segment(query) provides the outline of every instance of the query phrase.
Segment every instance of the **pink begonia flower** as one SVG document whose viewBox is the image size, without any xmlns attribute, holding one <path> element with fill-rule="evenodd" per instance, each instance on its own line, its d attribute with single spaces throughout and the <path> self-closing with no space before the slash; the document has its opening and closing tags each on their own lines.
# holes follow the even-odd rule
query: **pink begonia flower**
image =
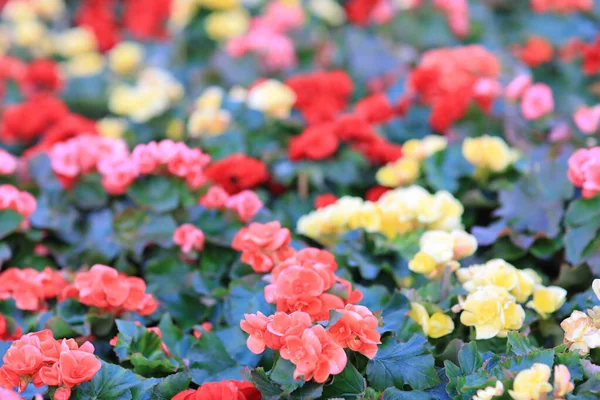
<svg viewBox="0 0 600 400">
<path fill-rule="evenodd" d="M 198 202 L 204 207 L 208 209 L 220 209 L 224 208 L 226 203 L 230 196 L 222 187 L 218 186 L 211 186 L 208 190 L 206 194 L 200 198 Z"/>
<path fill-rule="evenodd" d="M 257 194 L 249 190 L 245 190 L 228 198 L 225 203 L 225 207 L 230 210 L 234 211 L 243 222 L 249 222 L 263 206 L 263 204 Z"/>
<path fill-rule="evenodd" d="M 507 86 L 505 90 L 505 95 L 509 100 L 513 101 L 517 101 L 525 92 L 532 84 L 532 77 L 526 74 L 521 74 L 514 78 Z"/>
<path fill-rule="evenodd" d="M 591 134 L 595 133 L 598 129 L 600 122 L 600 104 L 592 107 L 581 107 L 577 109 L 573 117 L 575 123 L 578 128 L 585 134 Z"/>
<path fill-rule="evenodd" d="M 14 156 L 8 152 L 0 148 L 0 175 L 11 175 L 16 171 L 18 162 L 17 164 L 18 159 Z"/>
<path fill-rule="evenodd" d="M 522 97 L 521 110 L 524 117 L 529 120 L 536 120 L 552 112 L 554 108 L 554 100 L 550 87 L 543 83 L 537 83 L 527 89 Z"/>
<path fill-rule="evenodd" d="M 193 250 L 202 251 L 204 247 L 205 237 L 204 233 L 198 228 L 191 224 L 183 224 L 176 229 L 173 236 L 173 240 L 175 244 L 181 247 L 182 252 L 187 253 L 191 252 Z"/>
</svg>

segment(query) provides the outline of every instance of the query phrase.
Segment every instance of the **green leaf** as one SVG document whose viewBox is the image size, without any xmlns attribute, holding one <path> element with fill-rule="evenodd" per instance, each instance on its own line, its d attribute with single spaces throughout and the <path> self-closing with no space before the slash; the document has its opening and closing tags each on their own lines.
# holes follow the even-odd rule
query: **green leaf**
<svg viewBox="0 0 600 400">
<path fill-rule="evenodd" d="M 116 365 L 103 362 L 100 371 L 90 381 L 82 383 L 74 388 L 71 395 L 71 400 L 132 400 L 132 393 L 131 389 L 140 382 L 132 372 Z"/>
<path fill-rule="evenodd" d="M 246 379 L 253 383 L 257 389 L 262 393 L 263 400 L 277 400 L 281 399 L 283 391 L 280 386 L 275 383 L 269 379 L 265 372 L 263 368 L 258 368 L 251 370 L 247 367 L 244 371 L 244 375 Z"/>
<path fill-rule="evenodd" d="M 567 226 L 572 227 L 583 225 L 591 221 L 597 221 L 600 216 L 600 196 L 597 196 L 590 199 L 580 199 L 570 203 L 566 213 L 565 222 Z"/>
<path fill-rule="evenodd" d="M 482 357 L 477 348 L 477 344 L 474 341 L 464 345 L 459 352 L 458 357 L 460 368 L 463 375 L 467 375 L 473 373 L 477 371 L 482 367 L 483 363 Z"/>
<path fill-rule="evenodd" d="M 323 396 L 326 398 L 334 398 L 355 399 L 361 396 L 366 391 L 366 383 L 361 373 L 349 362 L 340 374 L 333 376 L 333 381 L 331 384 L 323 386 Z"/>
<path fill-rule="evenodd" d="M 292 392 L 305 383 L 302 379 L 293 379 L 293 373 L 296 367 L 293 363 L 280 357 L 279 357 L 275 364 L 273 368 L 269 373 L 269 378 L 274 382 L 280 385 L 283 390 L 287 392 Z"/>
<path fill-rule="evenodd" d="M 191 380 L 191 378 L 185 373 L 181 372 L 167 377 L 153 387 L 152 391 L 151 400 L 170 400 L 177 394 L 187 389 Z"/>
<path fill-rule="evenodd" d="M 515 355 L 524 355 L 530 353 L 533 349 L 530 343 L 528 337 L 522 336 L 517 332 L 509 332 L 508 335 L 507 349 L 507 353 L 511 353 Z"/>
<path fill-rule="evenodd" d="M 376 356 L 367 363 L 367 376 L 370 386 L 378 390 L 383 390 L 392 386 L 401 388 L 405 385 L 409 385 L 414 389 L 420 390 L 429 388 L 441 383 L 434 366 L 434 358 L 426 346 L 427 339 L 419 335 L 414 335 L 407 343 L 401 343 L 393 336 L 385 338 L 379 348 Z"/>
<path fill-rule="evenodd" d="M 504 377 L 504 369 L 515 373 L 525 369 L 531 368 L 532 364 L 539 363 L 545 364 L 552 368 L 554 363 L 554 350 L 536 350 L 524 355 L 511 357 L 496 365 L 490 372 L 498 378 L 500 379 Z"/>
<path fill-rule="evenodd" d="M 199 385 L 205 382 L 222 380 L 223 379 L 239 379 L 242 367 L 235 362 L 228 353 L 225 347 L 215 334 L 206 332 L 202 336 L 200 340 L 190 348 L 188 354 L 190 373 L 193 382 Z"/>
<path fill-rule="evenodd" d="M 427 392 L 421 391 L 402 391 L 398 389 L 394 388 L 387 388 L 383 393 L 381 400 L 431 400 L 432 398 Z"/>
<path fill-rule="evenodd" d="M 15 211 L 10 209 L 0 210 L 0 240 L 7 236 L 16 231 L 19 225 L 23 221 L 23 217 Z"/>
<path fill-rule="evenodd" d="M 82 209 L 89 210 L 101 207 L 105 205 L 108 199 L 108 195 L 101 183 L 100 175 L 93 174 L 88 176 L 87 176 L 76 184 L 72 193 L 74 202 Z"/>
<path fill-rule="evenodd" d="M 581 364 L 582 359 L 581 355 L 576 351 L 570 351 L 560 354 L 556 354 L 556 364 L 562 364 L 566 366 L 569 370 L 572 380 L 577 381 L 581 381 L 583 378 L 583 373 L 584 371 L 582 363 Z"/>
<path fill-rule="evenodd" d="M 137 179 L 129 189 L 127 193 L 135 203 L 143 207 L 158 213 L 168 212 L 176 209 L 179 203 L 179 192 L 174 184 L 169 178 L 161 176 L 149 176 L 141 179 Z"/>
</svg>

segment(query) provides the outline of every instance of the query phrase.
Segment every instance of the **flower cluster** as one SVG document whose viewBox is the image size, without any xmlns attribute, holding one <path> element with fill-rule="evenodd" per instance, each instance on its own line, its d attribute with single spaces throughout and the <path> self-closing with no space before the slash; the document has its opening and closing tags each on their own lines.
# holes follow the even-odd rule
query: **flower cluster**
<svg viewBox="0 0 600 400">
<path fill-rule="evenodd" d="M 408 233 L 418 229 L 441 230 L 448 231 L 461 228 L 462 204 L 449 193 L 441 190 L 433 195 L 418 185 L 405 188 L 400 188 L 386 192 L 375 202 L 365 201 L 359 198 L 343 197 L 333 204 L 310 213 L 300 218 L 297 227 L 298 232 L 320 242 L 327 243 L 334 241 L 337 236 L 353 229 L 363 229 L 369 232 L 379 232 L 385 234 L 390 239 L 402 234 Z"/>
<path fill-rule="evenodd" d="M 272 269 L 270 277 L 270 284 L 266 286 L 264 291 L 267 302 L 277 304 L 277 310 L 286 312 L 303 311 L 310 315 L 312 319 L 316 321 L 327 320 L 329 316 L 329 310 L 335 308 L 343 308 L 347 304 L 354 304 L 362 299 L 362 292 L 353 289 L 349 282 L 335 275 L 337 264 L 333 255 L 327 251 L 314 248 L 307 248 L 301 250 L 279 263 Z"/>
<path fill-rule="evenodd" d="M 267 79 L 252 85 L 248 90 L 246 101 L 248 108 L 259 111 L 268 116 L 275 118 L 286 118 L 290 116 L 291 110 L 296 100 L 296 96 L 293 90 L 285 84 L 279 81 L 272 79 Z"/>
<path fill-rule="evenodd" d="M 341 71 L 333 71 L 294 75 L 285 83 L 292 88 L 296 95 L 295 108 L 299 109 L 309 125 L 301 134 L 292 138 L 288 147 L 288 155 L 291 160 L 309 159 L 318 160 L 332 156 L 342 142 L 348 142 L 352 148 L 361 153 L 372 162 L 382 164 L 395 161 L 402 156 L 401 147 L 388 142 L 385 138 L 377 134 L 373 126 L 389 121 L 397 113 L 385 94 L 379 93 L 364 98 L 357 102 L 352 113 L 340 114 L 346 107 L 353 90 L 353 85 L 347 74 Z"/>
<path fill-rule="evenodd" d="M 523 46 L 518 45 L 514 45 L 512 50 L 515 56 L 529 66 L 533 68 L 551 61 L 554 55 L 554 50 L 551 43 L 549 42 L 542 36 L 533 35 L 529 37 Z"/>
<path fill-rule="evenodd" d="M 560 326 L 565 331 L 564 338 L 564 342 L 568 347 L 570 351 L 577 351 L 582 354 L 588 354 L 591 349 L 600 348 L 600 307 L 597 306 L 592 309 L 587 310 L 587 313 L 577 310 L 573 311 L 569 317 L 561 322 Z M 592 284 L 593 291 L 598 299 L 600 299 L 600 279 L 595 279 Z"/>
<path fill-rule="evenodd" d="M 269 174 L 266 166 L 262 161 L 237 152 L 212 163 L 205 170 L 206 177 L 213 183 L 221 187 L 229 194 L 235 194 L 247 189 L 251 189 L 266 182 L 269 178 Z"/>
<path fill-rule="evenodd" d="M 211 186 L 206 193 L 199 199 L 199 203 L 207 209 L 226 210 L 232 211 L 243 222 L 250 222 L 256 214 L 263 207 L 263 203 L 255 192 L 248 190 L 244 190 L 232 196 L 219 186 Z"/>
<path fill-rule="evenodd" d="M 40 311 L 46 309 L 47 304 L 47 300 L 57 298 L 68 284 L 60 272 L 47 267 L 41 272 L 31 268 L 25 268 L 21 269 L 12 267 L 5 270 L 0 273 L 0 300 L 13 298 L 18 309 L 32 311 Z"/>
<path fill-rule="evenodd" d="M 232 243 L 232 248 L 238 251 L 242 252 L 241 260 L 251 266 L 256 273 L 268 273 L 276 265 L 292 256 L 296 252 L 290 247 L 291 235 L 289 230 L 281 227 L 280 222 L 275 221 L 264 224 L 253 223 L 237 232 Z"/>
<path fill-rule="evenodd" d="M 250 24 L 250 29 L 244 34 L 228 41 L 226 47 L 228 54 L 234 57 L 240 57 L 252 52 L 260 56 L 264 68 L 271 71 L 289 68 L 296 64 L 296 55 L 293 41 L 285 33 L 294 30 L 304 25 L 305 19 L 303 8 L 298 4 L 287 4 L 283 1 L 277 0 L 268 4 L 263 15 L 253 18 Z M 240 25 L 226 24 L 215 20 L 214 25 L 223 29 L 223 27 L 237 29 Z M 226 38 L 230 32 L 216 33 L 212 35 Z M 231 20 L 231 11 L 225 17 Z"/>
<path fill-rule="evenodd" d="M 289 314 L 278 312 L 268 317 L 261 313 L 253 314 L 245 314 L 245 319 L 241 321 L 240 326 L 249 336 L 247 342 L 249 349 L 256 354 L 260 354 L 267 348 L 279 351 L 282 358 L 291 361 L 296 367 L 294 374 L 295 379 L 302 377 L 307 381 L 313 379 L 320 383 L 325 382 L 330 375 L 336 375 L 343 370 L 347 362 L 347 356 L 343 349 L 347 348 L 359 352 L 369 358 L 373 358 L 377 352 L 380 336 L 376 329 L 379 320 L 365 307 L 348 305 L 344 308 L 333 310 L 341 314 L 340 318 L 326 329 L 320 324 L 312 325 L 310 316 L 306 312 L 298 311 Z"/>
<path fill-rule="evenodd" d="M 10 175 L 14 174 L 17 169 L 18 163 L 18 158 L 14 156 L 8 152 L 0 148 L 0 175 Z"/>
<path fill-rule="evenodd" d="M 590 198 L 595 196 L 600 190 L 600 147 L 595 147 L 590 149 L 579 149 L 569 158 L 568 163 L 569 167 L 568 172 L 568 177 L 573 185 L 582 189 L 582 196 L 585 198 Z"/>
<path fill-rule="evenodd" d="M 600 124 L 600 104 L 596 104 L 595 106 L 589 107 L 580 107 L 574 112 L 573 119 L 575 124 L 584 134 L 589 135 L 593 134 L 598 131 Z"/>
<path fill-rule="evenodd" d="M 184 90 L 182 85 L 166 71 L 158 68 L 148 68 L 140 73 L 134 87 L 126 84 L 122 84 L 114 88 L 110 93 L 109 106 L 110 110 L 115 114 L 129 117 L 135 122 L 145 122 L 164 113 L 170 106 L 183 97 Z"/>
<path fill-rule="evenodd" d="M 37 202 L 34 196 L 25 191 L 21 191 L 14 186 L 9 184 L 0 185 L 0 210 L 12 210 L 14 211 L 23 217 L 22 227 L 27 227 L 29 223 L 29 219 L 35 211 L 37 206 Z"/>
<path fill-rule="evenodd" d="M 436 49 L 428 51 L 424 54 L 418 66 L 411 72 L 408 82 L 408 92 L 417 95 L 422 103 L 431 106 L 432 110 L 429 121 L 433 129 L 440 132 L 445 132 L 456 121 L 463 117 L 472 100 L 484 111 L 490 111 L 493 100 L 501 93 L 501 86 L 496 80 L 500 73 L 500 64 L 494 55 L 479 45 L 470 45 L 461 47 Z"/>
<path fill-rule="evenodd" d="M 262 396 L 259 390 L 250 382 L 231 380 L 224 380 L 217 382 L 209 382 L 202 384 L 197 390 L 189 389 L 179 393 L 172 398 L 172 400 L 220 400 L 224 399 L 247 400 L 260 400 Z"/>
<path fill-rule="evenodd" d="M 156 299 L 150 294 L 146 293 L 146 283 L 140 278 L 127 276 L 108 266 L 96 264 L 89 271 L 77 273 L 74 282 L 63 291 L 61 298 L 75 298 L 84 305 L 98 308 L 118 315 L 128 311 L 136 312 L 143 316 L 152 314 L 158 307 Z"/>
<path fill-rule="evenodd" d="M 550 385 L 551 370 L 548 365 L 540 363 L 534 363 L 530 368 L 520 371 L 515 378 L 513 382 L 513 389 L 509 391 L 510 396 L 516 400 L 542 399 L 547 397 L 548 393 L 553 392 L 553 399 L 564 399 L 567 394 L 573 391 L 574 385 L 571 381 L 571 375 L 567 366 L 562 364 L 554 366 L 554 385 Z"/>
<path fill-rule="evenodd" d="M 541 278 L 535 271 L 528 269 L 520 270 L 501 259 L 494 259 L 483 265 L 475 265 L 457 270 L 456 274 L 463 287 L 469 293 L 462 307 L 464 311 L 460 319 L 467 325 L 475 325 L 478 330 L 478 337 L 492 337 L 505 335 L 507 330 L 520 328 L 523 321 L 524 311 L 519 303 L 527 303 L 527 306 L 533 309 L 543 318 L 557 311 L 564 303 L 566 299 L 566 291 L 562 288 L 554 286 L 546 287 L 541 284 Z M 495 313 L 488 313 L 482 308 L 494 305 Z M 526 301 L 533 295 L 532 300 L 528 302 Z"/>
<path fill-rule="evenodd" d="M 174 243 L 180 247 L 183 253 L 190 253 L 192 250 L 197 251 L 202 251 L 204 248 L 205 236 L 203 232 L 192 224 L 183 224 L 176 229 L 173 235 L 173 239 Z"/>
<path fill-rule="evenodd" d="M 205 166 L 210 162 L 210 157 L 199 149 L 189 147 L 182 142 L 174 142 L 168 139 L 157 142 L 153 141 L 146 144 L 137 145 L 130 154 L 124 141 L 97 136 L 82 135 L 62 143 L 58 143 L 53 146 L 49 154 L 53 170 L 66 187 L 71 186 L 80 175 L 98 171 L 102 176 L 102 185 L 107 192 L 113 195 L 123 194 L 138 176 L 153 174 L 164 172 L 185 179 L 190 188 L 198 188 L 205 184 L 207 180 L 204 171 Z"/>
<path fill-rule="evenodd" d="M 411 303 L 411 311 L 409 315 L 415 322 L 420 325 L 424 333 L 429 337 L 436 339 L 452 333 L 454 329 L 454 323 L 451 317 L 440 311 L 436 311 L 430 315 L 427 310 L 422 304 L 415 302 Z"/>
<path fill-rule="evenodd" d="M 53 398 L 59 400 L 68 400 L 74 387 L 84 382 L 91 380 L 100 369 L 102 365 L 94 354 L 94 347 L 90 342 L 86 342 L 80 346 L 72 339 L 54 340 L 51 330 L 45 330 L 38 332 L 30 333 L 13 342 L 4 356 L 4 363 L 0 370 L 0 386 L 10 389 L 18 387 L 21 392 L 31 381 L 37 388 L 45 385 L 57 388 Z"/>
<path fill-rule="evenodd" d="M 495 172 L 502 172 L 515 161 L 517 156 L 514 150 L 511 149 L 502 138 L 485 135 L 477 138 L 468 138 L 464 140 L 462 148 L 463 155 L 467 161 L 478 168 Z"/>
<path fill-rule="evenodd" d="M 379 169 L 376 174 L 377 182 L 381 185 L 392 188 L 408 185 L 412 184 L 420 175 L 422 162 L 431 155 L 443 150 L 447 147 L 447 140 L 444 136 L 430 135 L 422 139 L 412 139 L 404 143 L 402 147 L 402 158 L 387 164 Z"/>
<path fill-rule="evenodd" d="M 409 261 L 409 269 L 414 272 L 423 274 L 430 279 L 440 278 L 447 267 L 453 272 L 459 268 L 458 260 L 472 255 L 477 249 L 477 242 L 475 237 L 462 230 L 454 230 L 450 232 L 436 230 L 425 232 L 420 239 L 420 251 Z"/>
</svg>

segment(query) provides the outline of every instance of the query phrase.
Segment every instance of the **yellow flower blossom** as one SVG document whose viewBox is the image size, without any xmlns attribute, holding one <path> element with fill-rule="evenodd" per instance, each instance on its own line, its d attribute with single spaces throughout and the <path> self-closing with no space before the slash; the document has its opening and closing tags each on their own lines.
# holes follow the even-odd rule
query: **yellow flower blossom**
<svg viewBox="0 0 600 400">
<path fill-rule="evenodd" d="M 421 187 L 417 186 L 411 186 L 406 188 L 400 188 L 386 192 L 377 202 L 366 202 L 359 198 L 343 197 L 336 202 L 322 209 L 316 210 L 302 217 L 298 224 L 298 232 L 322 243 L 326 240 L 329 244 L 335 240 L 335 236 L 356 228 L 360 228 L 373 232 L 381 232 L 391 239 L 400 234 L 408 233 L 418 229 L 431 230 L 440 229 L 449 231 L 462 228 L 461 219 L 463 209 L 461 204 L 450 194 L 446 192 L 431 194 Z M 328 228 L 317 230 L 311 228 L 316 226 L 315 220 Z"/>
<path fill-rule="evenodd" d="M 224 90 L 217 86 L 210 86 L 204 90 L 200 96 L 195 100 L 195 105 L 198 110 L 205 111 L 212 110 L 210 111 L 215 111 L 220 109 L 222 105 L 224 96 Z"/>
<path fill-rule="evenodd" d="M 533 300 L 528 303 L 528 307 L 532 308 L 545 319 L 550 314 L 556 311 L 565 303 L 567 291 L 561 287 L 553 286 L 548 287 L 538 286 L 533 293 Z"/>
<path fill-rule="evenodd" d="M 76 55 L 63 64 L 67 75 L 73 77 L 87 77 L 100 74 L 104 68 L 105 64 L 105 59 L 103 55 L 99 53 L 92 52 Z"/>
<path fill-rule="evenodd" d="M 114 139 L 117 139 L 122 137 L 127 127 L 127 121 L 121 118 L 107 117 L 98 121 L 96 125 L 98 131 L 102 136 Z"/>
<path fill-rule="evenodd" d="M 454 323 L 449 316 L 441 312 L 435 312 L 430 317 L 424 306 L 415 302 L 411 304 L 411 311 L 409 316 L 419 324 L 427 336 L 436 339 L 452 333 L 454 329 Z"/>
<path fill-rule="evenodd" d="M 199 5 L 197 0 L 172 0 L 169 18 L 168 23 L 170 29 L 174 31 L 179 31 L 185 28 L 189 23 L 195 14 L 198 9 Z"/>
<path fill-rule="evenodd" d="M 36 20 L 28 20 L 16 24 L 13 32 L 14 36 L 14 40 L 17 46 L 29 48 L 34 48 L 40 46 L 40 43 L 43 43 L 45 38 L 47 39 L 48 32 L 44 24 Z"/>
<path fill-rule="evenodd" d="M 272 79 L 270 79 L 258 84 L 249 90 L 247 97 L 247 104 L 249 108 L 260 111 L 271 117 L 278 118 L 286 118 L 290 115 L 292 107 L 296 100 L 295 92 L 288 86 L 283 83 Z"/>
<path fill-rule="evenodd" d="M 32 4 L 28 1 L 24 0 L 14 0 L 7 3 L 2 10 L 2 15 L 3 19 L 16 23 L 20 23 L 28 21 L 32 21 L 37 18 L 36 11 Z"/>
<path fill-rule="evenodd" d="M 334 0 L 309 0 L 308 8 L 314 15 L 323 20 L 330 25 L 335 26 L 340 26 L 345 22 L 346 18 L 346 14 L 342 6 Z"/>
<path fill-rule="evenodd" d="M 69 58 L 82 54 L 94 52 L 97 50 L 97 44 L 96 39 L 92 31 L 84 27 L 76 27 L 78 28 L 73 28 L 56 35 L 53 40 L 54 41 L 57 52 L 64 57 Z"/>
<path fill-rule="evenodd" d="M 571 381 L 571 375 L 569 370 L 566 365 L 561 364 L 554 367 L 554 389 L 553 394 L 555 399 L 563 399 L 566 395 L 574 390 L 574 385 Z"/>
<path fill-rule="evenodd" d="M 420 163 L 416 160 L 408 157 L 404 157 L 383 167 L 377 172 L 376 177 L 378 183 L 384 186 L 391 187 L 405 186 L 414 182 L 418 178 L 420 169 Z"/>
<path fill-rule="evenodd" d="M 110 51 L 108 56 L 110 69 L 120 75 L 126 75 L 131 74 L 137 70 L 142 64 L 144 54 L 143 47 L 139 44 L 135 42 L 121 42 Z"/>
<path fill-rule="evenodd" d="M 250 17 L 247 11 L 243 9 L 235 9 L 237 10 L 219 11 L 211 13 L 205 20 L 205 28 L 208 36 L 214 40 L 227 40 L 244 34 L 248 30 L 250 22 Z"/>
<path fill-rule="evenodd" d="M 545 399 L 547 394 L 552 390 L 552 385 L 548 382 L 551 375 L 551 368 L 545 364 L 535 363 L 531 368 L 520 371 L 514 380 L 513 385 L 513 390 L 509 390 L 509 393 L 512 398 L 516 400 L 541 400 Z"/>
<path fill-rule="evenodd" d="M 190 116 L 188 123 L 188 131 L 191 137 L 210 136 L 217 136 L 225 132 L 231 122 L 231 114 L 226 110 L 195 110 Z"/>
<path fill-rule="evenodd" d="M 42 18 L 49 20 L 55 20 L 63 14 L 66 8 L 63 0 L 33 0 L 32 3 L 33 7 L 38 15 Z"/>
<path fill-rule="evenodd" d="M 477 138 L 467 138 L 463 143 L 462 151 L 464 156 L 467 161 L 479 168 L 490 170 L 496 172 L 501 172 L 514 162 L 515 154 L 502 138 L 485 135 Z"/>
<path fill-rule="evenodd" d="M 485 286 L 470 294 L 468 296 L 462 305 L 463 310 L 460 317 L 462 324 L 469 326 L 474 326 L 476 330 L 476 339 L 489 339 L 497 336 L 502 337 L 506 336 L 508 330 L 515 330 L 521 327 L 525 316 L 523 308 L 519 304 L 515 303 L 514 297 L 510 295 L 506 289 L 496 286 Z"/>
<path fill-rule="evenodd" d="M 424 252 L 418 252 L 410 261 L 408 266 L 411 271 L 422 274 L 428 276 L 434 273 L 438 269 L 438 264 L 435 259 L 431 256 Z"/>
<path fill-rule="evenodd" d="M 403 144 L 402 148 L 404 156 L 410 158 L 421 161 L 439 151 L 444 150 L 447 146 L 447 140 L 445 137 L 437 135 L 429 135 L 422 139 L 411 139 Z"/>
</svg>

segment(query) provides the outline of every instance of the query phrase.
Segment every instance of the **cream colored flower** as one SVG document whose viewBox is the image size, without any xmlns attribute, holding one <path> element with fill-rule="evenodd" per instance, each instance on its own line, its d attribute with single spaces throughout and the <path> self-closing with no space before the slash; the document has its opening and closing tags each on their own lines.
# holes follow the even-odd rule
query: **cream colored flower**
<svg viewBox="0 0 600 400">
<path fill-rule="evenodd" d="M 109 65 L 112 71 L 120 75 L 129 75 L 136 71 L 142 65 L 144 54 L 143 46 L 135 42 L 121 42 L 110 51 L 108 56 L 109 58 Z"/>
<path fill-rule="evenodd" d="M 66 74 L 71 77 L 86 77 L 98 75 L 103 71 L 105 64 L 105 57 L 99 53 L 92 52 L 88 53 L 80 54 L 73 57 L 63 64 Z"/>
<path fill-rule="evenodd" d="M 83 27 L 76 27 L 65 31 L 55 36 L 53 38 L 57 52 L 64 57 L 69 58 L 83 54 L 96 52 L 97 48 L 97 44 L 96 39 L 93 33 L 90 29 Z"/>
<path fill-rule="evenodd" d="M 504 387 L 501 381 L 496 381 L 495 386 L 489 386 L 484 389 L 479 389 L 476 394 L 471 400 L 491 400 L 497 396 L 502 396 L 504 393 Z"/>
<path fill-rule="evenodd" d="M 586 314 L 575 309 L 569 317 L 561 322 L 560 326 L 565 331 L 564 342 L 568 346 L 570 351 L 577 351 L 582 354 L 587 354 L 593 348 L 600 348 L 600 332 L 595 325 L 593 320 Z"/>
<path fill-rule="evenodd" d="M 312 13 L 329 24 L 333 26 L 339 26 L 343 24 L 346 20 L 346 16 L 345 11 L 342 6 L 333 0 L 309 0 L 308 7 L 311 13 Z"/>
<path fill-rule="evenodd" d="M 247 98 L 247 104 L 249 108 L 260 111 L 271 117 L 278 118 L 285 118 L 289 117 L 292 108 L 296 100 L 295 92 L 289 87 L 283 83 L 272 79 L 268 79 L 256 85 L 249 90 Z"/>
</svg>

